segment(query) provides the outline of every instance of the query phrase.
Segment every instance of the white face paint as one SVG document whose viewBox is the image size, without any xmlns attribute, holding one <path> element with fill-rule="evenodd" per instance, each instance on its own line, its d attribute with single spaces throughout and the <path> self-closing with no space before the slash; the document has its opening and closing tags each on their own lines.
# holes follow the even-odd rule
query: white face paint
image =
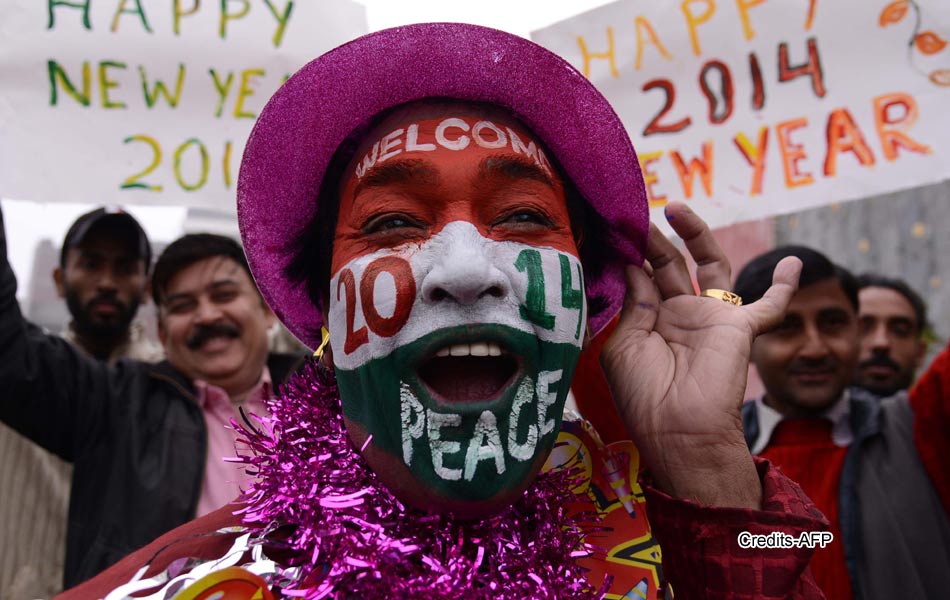
<svg viewBox="0 0 950 600">
<path fill-rule="evenodd" d="M 539 248 L 515 242 L 500 242 L 484 237 L 469 222 L 459 221 L 449 225 L 423 244 L 414 243 L 362 256 L 346 264 L 331 280 L 330 322 L 341 325 L 330 328 L 336 368 L 354 370 L 372 360 L 388 356 L 393 350 L 443 329 L 468 325 L 496 324 L 535 335 L 545 342 L 569 344 L 581 348 L 586 320 L 586 302 L 582 302 L 582 269 L 577 257 L 549 248 Z M 501 295 L 474 300 L 470 297 L 494 285 L 501 291 Z M 440 289 L 463 300 L 433 302 L 431 297 Z M 386 259 L 386 264 L 380 265 L 379 259 Z"/>
</svg>

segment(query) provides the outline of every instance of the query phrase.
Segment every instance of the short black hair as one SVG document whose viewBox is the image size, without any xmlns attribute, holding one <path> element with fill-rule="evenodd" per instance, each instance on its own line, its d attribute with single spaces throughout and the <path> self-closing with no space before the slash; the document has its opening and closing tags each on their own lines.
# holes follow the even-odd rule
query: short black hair
<svg viewBox="0 0 950 600">
<path fill-rule="evenodd" d="M 328 297 L 333 245 L 339 213 L 339 198 L 342 177 L 365 135 L 393 113 L 406 105 L 399 105 L 377 115 L 351 133 L 338 147 L 327 168 L 317 196 L 317 211 L 311 222 L 302 229 L 294 242 L 295 254 L 285 270 L 285 276 L 295 283 L 305 285 L 311 302 L 317 307 L 323 308 L 323 298 Z M 546 151 L 546 156 L 563 183 L 568 211 L 586 281 L 597 278 L 612 259 L 611 240 L 616 234 L 605 219 L 591 207 L 568 178 L 552 153 Z M 609 304 L 607 297 L 588 297 L 588 317 L 595 315 L 606 309 Z M 455 99 L 432 98 L 426 101 L 456 104 L 479 104 Z M 498 106 L 486 105 L 497 110 Z"/>
<path fill-rule="evenodd" d="M 186 234 L 167 246 L 156 261 L 152 278 L 152 296 L 156 306 L 159 307 L 171 279 L 182 270 L 202 260 L 213 257 L 230 258 L 236 262 L 251 276 L 250 269 L 242 246 L 232 238 L 221 235 L 206 233 Z"/>
<path fill-rule="evenodd" d="M 917 320 L 918 332 L 924 332 L 929 326 L 927 319 L 927 307 L 923 298 L 904 281 L 900 279 L 871 273 L 864 273 L 856 277 L 858 288 L 859 290 L 869 287 L 877 287 L 889 289 L 898 293 L 904 297 L 911 305 L 915 313 Z"/>
<path fill-rule="evenodd" d="M 795 256 L 804 263 L 799 281 L 800 288 L 829 279 L 836 279 L 844 293 L 856 311 L 858 310 L 858 287 L 855 277 L 847 270 L 831 262 L 826 256 L 815 250 L 804 246 L 790 245 L 775 248 L 752 259 L 738 274 L 733 291 L 742 297 L 744 303 L 748 304 L 759 300 L 771 286 L 774 269 L 781 260 L 789 256 Z"/>
</svg>

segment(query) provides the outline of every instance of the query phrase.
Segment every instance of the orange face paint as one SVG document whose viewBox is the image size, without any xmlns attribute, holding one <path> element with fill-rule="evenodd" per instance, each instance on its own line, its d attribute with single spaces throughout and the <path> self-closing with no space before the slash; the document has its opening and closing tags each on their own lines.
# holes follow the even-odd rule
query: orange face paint
<svg viewBox="0 0 950 600">
<path fill-rule="evenodd" d="M 333 275 L 354 258 L 385 248 L 427 240 L 453 221 L 470 222 L 485 238 L 549 247 L 577 256 L 562 183 L 546 157 L 540 143 L 514 120 L 497 115 L 487 116 L 460 109 L 449 115 L 436 118 L 413 118 L 411 113 L 381 125 L 357 153 L 344 179 L 332 264 Z"/>
</svg>

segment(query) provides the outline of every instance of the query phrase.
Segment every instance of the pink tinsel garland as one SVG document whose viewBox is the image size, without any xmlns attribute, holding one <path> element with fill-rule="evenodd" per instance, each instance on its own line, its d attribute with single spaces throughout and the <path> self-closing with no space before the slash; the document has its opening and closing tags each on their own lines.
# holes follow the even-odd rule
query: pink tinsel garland
<svg viewBox="0 0 950 600">
<path fill-rule="evenodd" d="M 252 417 L 255 427 L 234 423 L 250 452 L 238 457 L 257 478 L 244 495 L 243 523 L 272 546 L 276 527 L 288 533 L 278 545 L 289 550 L 302 574 L 293 582 L 275 583 L 285 596 L 309 598 L 337 597 L 372 598 L 601 598 L 605 588 L 593 589 L 575 558 L 592 553 L 583 538 L 592 530 L 592 514 L 571 515 L 565 507 L 576 499 L 570 490 L 573 474 L 563 470 L 540 474 L 521 499 L 502 513 L 481 521 L 463 521 L 406 508 L 386 489 L 353 448 L 344 428 L 334 375 L 312 362 L 293 378 L 278 396 L 267 402 L 271 417 Z"/>
</svg>

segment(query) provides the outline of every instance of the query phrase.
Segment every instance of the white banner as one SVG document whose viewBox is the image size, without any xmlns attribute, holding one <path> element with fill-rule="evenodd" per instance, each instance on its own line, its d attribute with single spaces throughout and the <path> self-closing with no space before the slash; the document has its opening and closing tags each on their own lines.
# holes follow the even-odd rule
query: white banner
<svg viewBox="0 0 950 600">
<path fill-rule="evenodd" d="M 950 6 L 945 0 L 663 0 L 622 0 L 536 32 L 531 37 L 573 63 L 608 97 L 628 129 L 642 164 L 656 223 L 664 222 L 655 212 L 670 200 L 688 200 L 713 227 L 936 182 L 950 177 Z"/>
<path fill-rule="evenodd" d="M 234 210 L 235 187 L 243 146 L 258 113 L 281 83 L 310 59 L 367 31 L 364 7 L 347 0 L 4 0 L 0 11 L 0 196 L 41 201 L 135 204 L 176 204 Z"/>
</svg>

